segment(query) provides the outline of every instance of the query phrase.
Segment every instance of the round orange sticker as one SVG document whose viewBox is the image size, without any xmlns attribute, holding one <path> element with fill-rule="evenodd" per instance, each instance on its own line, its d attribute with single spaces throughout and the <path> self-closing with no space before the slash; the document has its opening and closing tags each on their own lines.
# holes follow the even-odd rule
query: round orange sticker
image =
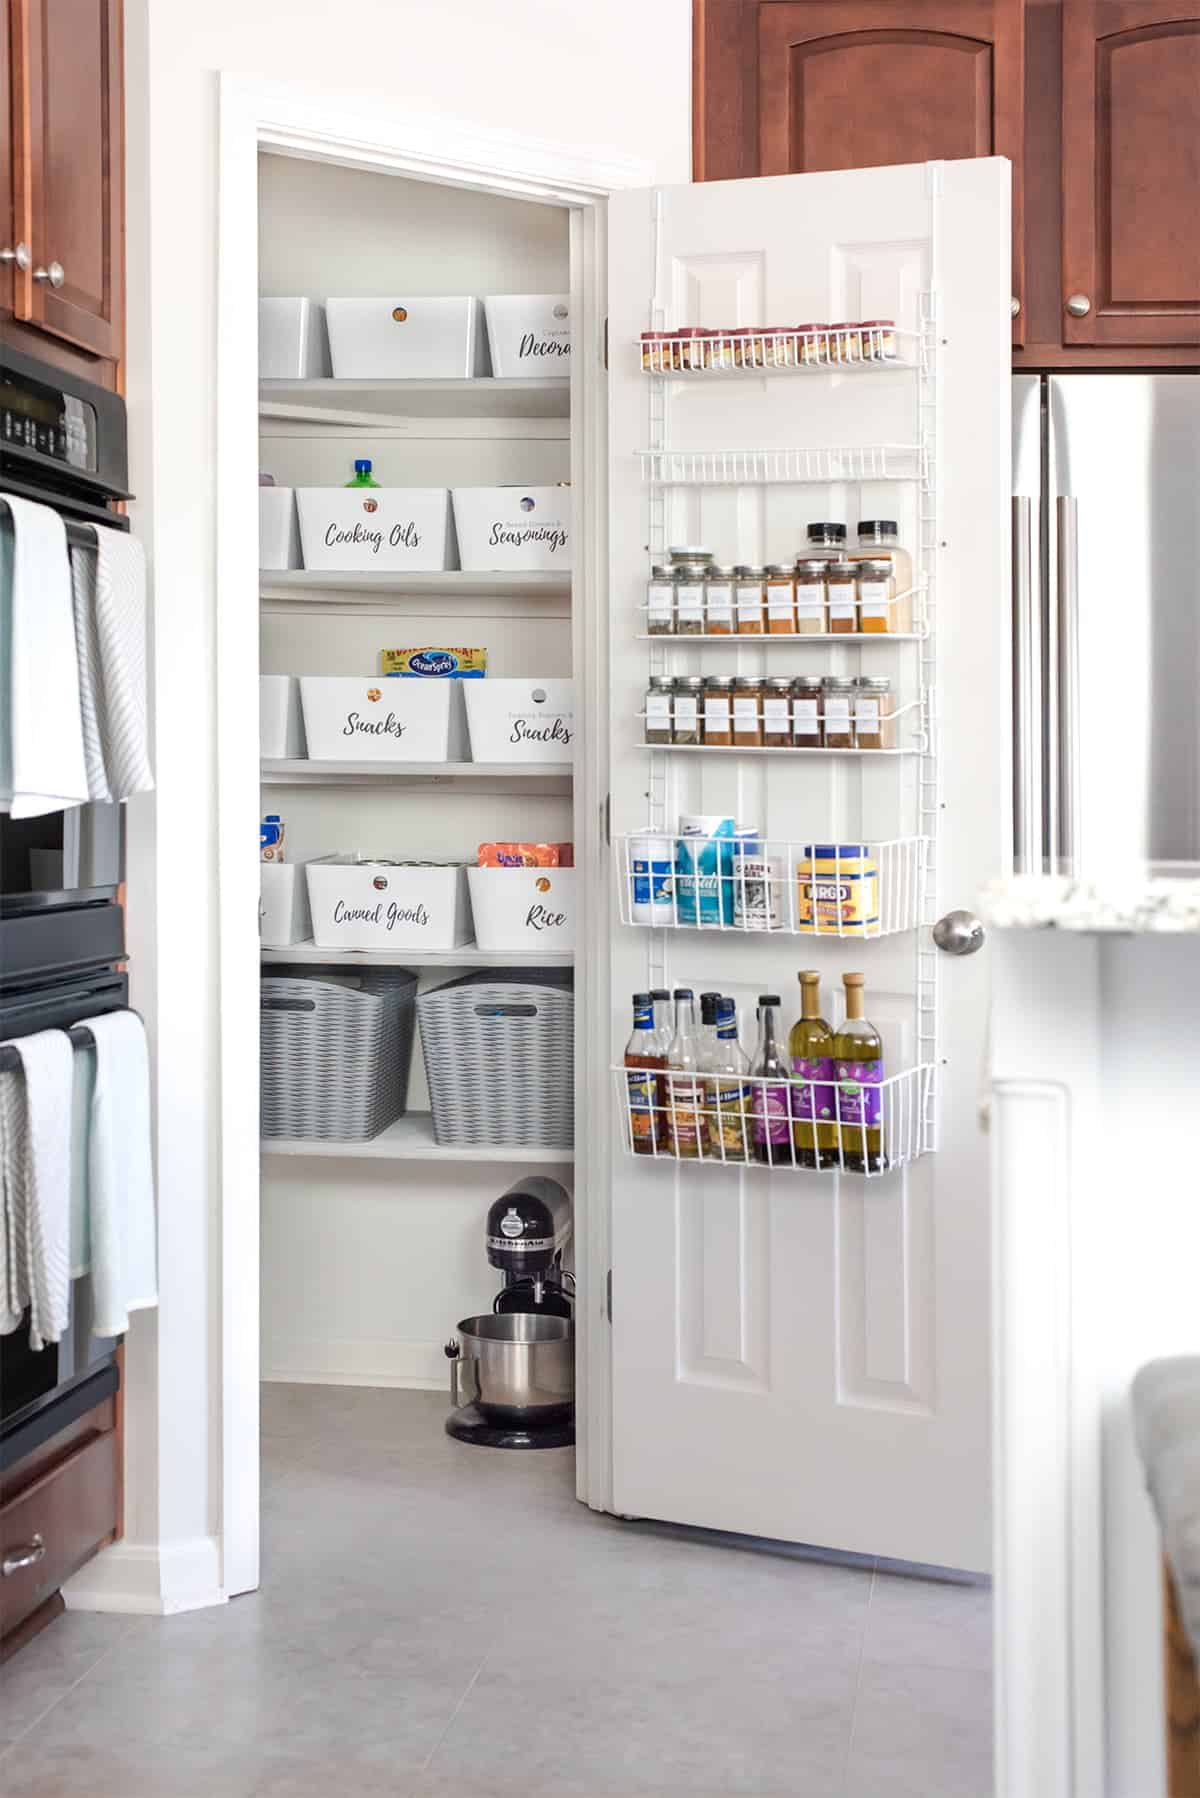
<svg viewBox="0 0 1200 1798">
<path fill-rule="evenodd" d="M 549 892 L 551 885 L 549 878 L 542 876 L 537 879 L 535 883 L 536 890 L 542 893 Z"/>
<path fill-rule="evenodd" d="M 370 702 L 378 702 L 382 696 L 380 688 L 374 687 L 367 691 L 367 697 Z"/>
<path fill-rule="evenodd" d="M 395 322 L 404 322 L 408 317 L 407 311 L 403 306 L 398 306 L 392 309 L 392 316 Z"/>
</svg>

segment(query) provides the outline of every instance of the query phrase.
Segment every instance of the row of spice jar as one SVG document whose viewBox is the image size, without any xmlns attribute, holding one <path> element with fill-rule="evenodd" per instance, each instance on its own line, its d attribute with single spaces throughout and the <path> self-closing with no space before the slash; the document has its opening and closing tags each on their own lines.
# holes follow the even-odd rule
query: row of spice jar
<svg viewBox="0 0 1200 1798">
<path fill-rule="evenodd" d="M 890 749 L 895 747 L 895 713 L 890 679 L 877 677 L 714 675 L 702 676 L 650 676 L 644 703 L 645 743 L 655 746 L 702 746 L 718 748 Z"/>
<path fill-rule="evenodd" d="M 860 520 L 857 549 L 847 555 L 845 524 L 823 521 L 808 525 L 806 547 L 792 563 L 722 565 L 715 562 L 709 550 L 696 546 L 671 548 L 668 563 L 653 565 L 647 589 L 646 628 L 650 635 L 772 635 L 908 633 L 912 630 L 911 559 L 899 546 L 895 520 Z"/>
<path fill-rule="evenodd" d="M 671 331 L 646 331 L 640 335 L 642 368 L 649 373 L 666 373 L 752 369 L 829 367 L 893 361 L 899 358 L 898 338 L 894 319 L 832 323 L 809 322 L 787 326 L 741 326 L 722 329 L 687 327 Z"/>
</svg>

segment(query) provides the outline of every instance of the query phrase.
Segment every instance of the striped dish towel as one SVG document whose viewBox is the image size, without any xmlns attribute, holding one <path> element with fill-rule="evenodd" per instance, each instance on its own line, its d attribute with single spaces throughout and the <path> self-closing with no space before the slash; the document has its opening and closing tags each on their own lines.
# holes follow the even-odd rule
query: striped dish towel
<svg viewBox="0 0 1200 1798">
<path fill-rule="evenodd" d="M 26 1305 L 31 1307 L 30 1344 L 35 1350 L 60 1339 L 70 1319 L 70 1179 L 73 1048 L 65 1031 L 50 1030 L 10 1040 L 22 1060 L 22 1074 L 5 1077 L 18 1082 L 19 1100 L 14 1107 L 11 1088 L 6 1087 L 0 1107 L 0 1175 L 4 1189 L 6 1284 L 2 1306 L 4 1324 L 11 1329 Z"/>
<path fill-rule="evenodd" d="M 148 752 L 145 561 L 141 542 L 127 534 L 97 525 L 97 548 L 73 548 L 71 559 L 76 648 L 80 682 L 80 707 L 89 795 L 93 800 L 121 800 L 154 787 Z"/>
</svg>

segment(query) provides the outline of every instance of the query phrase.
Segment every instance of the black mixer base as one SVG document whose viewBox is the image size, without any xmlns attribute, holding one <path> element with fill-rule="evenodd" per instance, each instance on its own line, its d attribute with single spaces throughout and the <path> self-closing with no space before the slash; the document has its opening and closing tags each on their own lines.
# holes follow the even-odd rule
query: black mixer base
<svg viewBox="0 0 1200 1798">
<path fill-rule="evenodd" d="M 469 1405 L 451 1412 L 445 1423 L 446 1432 L 455 1439 L 471 1445 L 513 1449 L 558 1448 L 575 1445 L 575 1434 L 573 1418 L 532 1429 L 496 1424 L 486 1420 L 475 1405 Z"/>
</svg>

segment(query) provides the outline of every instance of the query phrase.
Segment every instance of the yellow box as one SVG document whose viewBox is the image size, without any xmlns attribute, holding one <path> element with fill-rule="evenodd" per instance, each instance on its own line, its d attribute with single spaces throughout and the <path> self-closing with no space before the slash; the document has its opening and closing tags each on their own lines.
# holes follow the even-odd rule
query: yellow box
<svg viewBox="0 0 1200 1798">
<path fill-rule="evenodd" d="M 805 847 L 803 858 L 797 863 L 798 928 L 816 934 L 864 934 L 878 930 L 878 866 L 863 844 L 836 845 L 818 844 Z"/>
<path fill-rule="evenodd" d="M 482 678 L 487 673 L 487 649 L 481 648 L 426 646 L 400 649 L 383 649 L 380 653 L 380 671 L 384 676 Z"/>
</svg>

